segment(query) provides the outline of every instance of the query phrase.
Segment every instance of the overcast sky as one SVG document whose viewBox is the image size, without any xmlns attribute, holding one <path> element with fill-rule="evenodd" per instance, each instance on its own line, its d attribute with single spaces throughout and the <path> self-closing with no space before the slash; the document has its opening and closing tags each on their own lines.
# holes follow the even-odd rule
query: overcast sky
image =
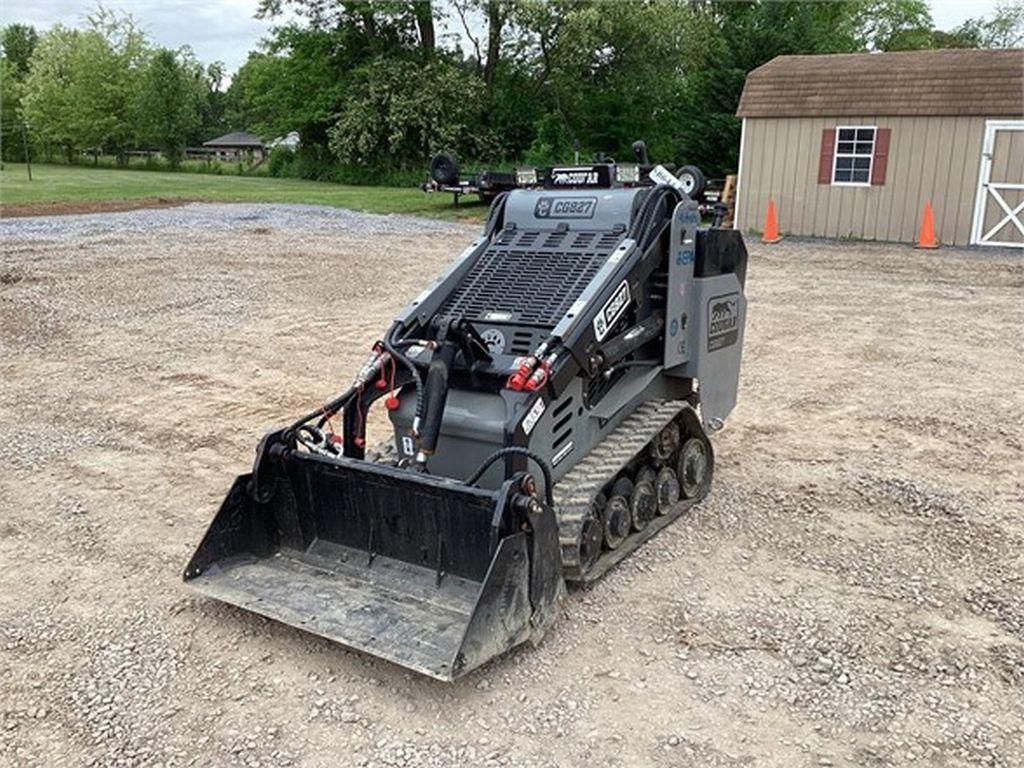
<svg viewBox="0 0 1024 768">
<path fill-rule="evenodd" d="M 131 12 L 142 24 L 149 35 L 157 44 L 172 48 L 189 44 L 203 63 L 218 60 L 225 63 L 229 71 L 235 71 L 245 60 L 247 55 L 269 31 L 271 23 L 253 18 L 258 0 L 114 0 L 105 0 L 104 7 Z M 59 22 L 76 27 L 96 5 L 88 0 L 0 0 L 0 14 L 3 24 L 17 22 L 30 24 L 41 30 Z M 950 29 L 969 17 L 988 14 L 996 4 L 996 0 L 931 0 L 933 15 L 937 28 Z"/>
</svg>

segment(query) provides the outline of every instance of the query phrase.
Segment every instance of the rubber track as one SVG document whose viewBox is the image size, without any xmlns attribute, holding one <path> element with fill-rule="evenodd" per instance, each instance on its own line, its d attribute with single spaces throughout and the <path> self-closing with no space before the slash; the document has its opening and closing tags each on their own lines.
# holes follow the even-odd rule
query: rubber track
<svg viewBox="0 0 1024 768">
<path fill-rule="evenodd" d="M 587 573 L 580 572 L 579 555 L 579 542 L 584 521 L 590 512 L 591 502 L 610 480 L 638 454 L 642 452 L 663 427 L 690 405 L 684 400 L 650 401 L 641 406 L 603 439 L 588 455 L 556 484 L 554 490 L 555 507 L 560 529 L 560 540 L 565 578 L 570 581 L 590 581 L 597 578 L 677 517 L 691 505 L 684 502 L 677 505 L 668 515 L 657 517 L 642 531 L 632 533 L 616 550 L 604 551 Z"/>
</svg>

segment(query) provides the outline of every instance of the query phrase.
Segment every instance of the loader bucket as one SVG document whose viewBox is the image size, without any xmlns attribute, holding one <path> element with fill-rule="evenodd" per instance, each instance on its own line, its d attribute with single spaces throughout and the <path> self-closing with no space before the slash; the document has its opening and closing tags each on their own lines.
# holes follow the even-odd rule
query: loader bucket
<svg viewBox="0 0 1024 768">
<path fill-rule="evenodd" d="M 522 513 L 521 485 L 508 480 L 499 490 L 476 489 L 454 481 L 355 460 L 281 450 L 276 457 L 257 460 L 262 502 L 253 497 L 253 474 L 238 477 L 186 569 L 184 581 L 204 594 L 439 679 L 451 681 L 525 640 L 538 637 L 554 615 L 556 601 L 564 589 L 554 513 L 546 504 L 534 505 L 532 513 Z"/>
</svg>

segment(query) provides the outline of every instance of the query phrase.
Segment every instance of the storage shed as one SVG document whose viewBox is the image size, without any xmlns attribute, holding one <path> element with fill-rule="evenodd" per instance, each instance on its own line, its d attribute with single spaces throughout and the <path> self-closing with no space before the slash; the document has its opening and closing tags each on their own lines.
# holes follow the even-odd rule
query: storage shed
<svg viewBox="0 0 1024 768">
<path fill-rule="evenodd" d="M 937 237 L 942 244 L 1024 246 L 1024 50 L 939 50 L 934 51 L 777 57 L 748 74 L 737 113 L 743 120 L 735 220 L 737 228 L 762 230 L 768 200 L 776 203 L 780 230 L 785 234 L 907 242 L 916 240 L 926 202 L 932 203 Z"/>
</svg>

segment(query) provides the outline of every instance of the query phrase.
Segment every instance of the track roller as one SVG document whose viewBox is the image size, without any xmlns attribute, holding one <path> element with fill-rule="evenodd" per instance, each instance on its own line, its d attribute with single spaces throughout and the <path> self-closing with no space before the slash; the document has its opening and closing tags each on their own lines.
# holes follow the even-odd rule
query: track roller
<svg viewBox="0 0 1024 768">
<path fill-rule="evenodd" d="M 679 447 L 681 436 L 679 425 L 673 420 L 661 430 L 651 443 L 650 448 L 651 459 L 656 467 L 668 465 Z"/>
<path fill-rule="evenodd" d="M 603 517 L 604 529 L 604 541 L 607 548 L 613 550 L 620 546 L 630 532 L 632 518 L 629 500 L 633 491 L 633 483 L 627 477 L 621 477 L 613 485 L 611 495 L 605 508 Z"/>
<path fill-rule="evenodd" d="M 655 482 L 655 488 L 657 499 L 657 515 L 665 515 L 677 503 L 680 497 L 680 486 L 675 471 L 669 467 L 663 467 L 657 474 Z"/>
<path fill-rule="evenodd" d="M 643 531 L 655 516 L 657 509 L 657 501 L 654 484 L 645 476 L 635 484 L 630 499 L 631 525 L 633 531 Z"/>
</svg>

